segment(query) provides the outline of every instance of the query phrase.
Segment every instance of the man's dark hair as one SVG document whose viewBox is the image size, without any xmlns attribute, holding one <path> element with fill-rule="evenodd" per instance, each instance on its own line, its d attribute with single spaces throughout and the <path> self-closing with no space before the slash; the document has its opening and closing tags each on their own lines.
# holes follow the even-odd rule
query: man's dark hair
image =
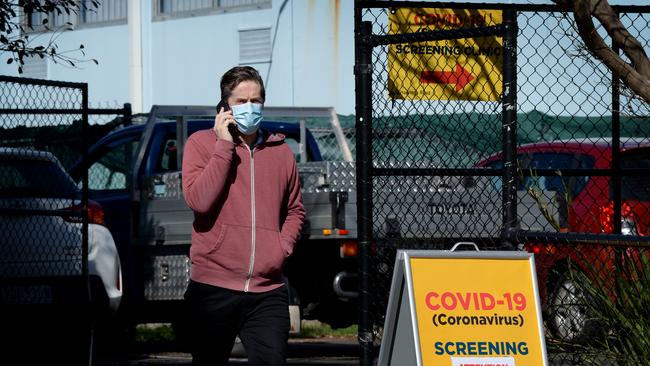
<svg viewBox="0 0 650 366">
<path fill-rule="evenodd" d="M 261 97 L 264 102 L 265 100 L 265 90 L 263 81 L 257 70 L 255 68 L 248 66 L 236 66 L 229 70 L 222 76 L 220 84 L 221 92 L 221 99 L 224 101 L 229 98 L 234 88 L 242 82 L 247 81 L 253 81 L 259 84 L 261 88 Z"/>
</svg>

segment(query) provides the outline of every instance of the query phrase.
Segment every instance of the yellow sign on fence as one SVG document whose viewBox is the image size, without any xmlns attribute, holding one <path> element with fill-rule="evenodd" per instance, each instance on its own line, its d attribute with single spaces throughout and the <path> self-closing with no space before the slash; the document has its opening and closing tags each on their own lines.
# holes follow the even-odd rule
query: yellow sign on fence
<svg viewBox="0 0 650 366">
<path fill-rule="evenodd" d="M 467 38 L 437 41 L 391 44 L 388 48 L 389 77 L 388 82 L 389 97 L 393 99 L 432 100 L 458 100 L 499 101 L 502 93 L 503 37 L 488 36 L 477 38 Z M 391 10 L 389 16 L 390 34 L 399 34 L 445 30 L 459 30 L 498 25 L 502 23 L 502 12 L 498 10 L 481 10 L 433 8 L 401 8 Z"/>
<path fill-rule="evenodd" d="M 532 254 L 521 252 L 460 252 L 438 251 L 400 251 L 396 263 L 381 348 L 379 365 L 390 365 L 486 366 L 490 365 L 513 366 L 535 366 L 546 365 L 546 354 L 533 258 Z"/>
</svg>

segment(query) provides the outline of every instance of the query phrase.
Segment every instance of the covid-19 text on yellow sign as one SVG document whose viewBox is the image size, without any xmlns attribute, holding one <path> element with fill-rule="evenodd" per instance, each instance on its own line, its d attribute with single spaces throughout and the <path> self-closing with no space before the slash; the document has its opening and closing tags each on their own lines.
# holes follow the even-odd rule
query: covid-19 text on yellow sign
<svg viewBox="0 0 650 366">
<path fill-rule="evenodd" d="M 423 365 L 483 365 L 538 366 L 544 363 L 538 306 L 530 262 L 526 260 L 491 259 L 487 258 L 444 259 L 410 258 L 413 286 L 413 297 L 415 304 L 417 326 Z"/>
</svg>

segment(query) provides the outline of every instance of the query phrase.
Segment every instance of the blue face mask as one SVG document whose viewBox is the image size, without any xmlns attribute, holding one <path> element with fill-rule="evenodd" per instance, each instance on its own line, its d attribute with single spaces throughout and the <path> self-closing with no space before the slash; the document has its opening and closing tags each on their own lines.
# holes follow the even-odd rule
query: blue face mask
<svg viewBox="0 0 650 366">
<path fill-rule="evenodd" d="M 233 114 L 233 116 L 236 122 L 238 130 L 243 134 L 248 135 L 254 134 L 258 130 L 262 117 L 262 104 L 249 102 L 247 103 L 238 105 L 234 105 L 231 107 Z"/>
</svg>

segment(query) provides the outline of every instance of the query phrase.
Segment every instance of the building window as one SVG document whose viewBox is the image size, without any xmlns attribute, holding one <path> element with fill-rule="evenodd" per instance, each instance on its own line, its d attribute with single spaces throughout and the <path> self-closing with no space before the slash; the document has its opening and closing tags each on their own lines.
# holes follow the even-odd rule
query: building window
<svg viewBox="0 0 650 366">
<path fill-rule="evenodd" d="M 25 22 L 30 31 L 43 31 L 48 30 L 42 25 L 44 18 L 48 19 L 48 28 L 52 30 L 70 24 L 74 27 L 86 25 L 112 25 L 126 22 L 127 18 L 127 0 L 101 0 L 98 7 L 94 7 L 91 0 L 78 0 L 79 7 L 73 12 L 68 13 L 64 11 L 60 13 L 54 12 L 48 14 L 38 13 L 25 14 Z"/>
<path fill-rule="evenodd" d="M 242 64 L 269 62 L 271 57 L 271 28 L 260 28 L 256 29 L 239 30 L 239 63 Z"/>
<path fill-rule="evenodd" d="M 128 8 L 127 0 L 102 0 L 97 8 L 90 8 L 82 7 L 80 15 L 81 20 L 81 24 L 102 23 L 106 23 L 122 21 L 127 21 L 127 6 Z M 86 0 L 85 2 L 90 2 Z"/>
<path fill-rule="evenodd" d="M 156 0 L 156 4 L 155 13 L 158 17 L 163 18 L 170 16 L 187 16 L 206 15 L 215 12 L 220 12 L 246 10 L 251 10 L 271 7 L 272 0 Z"/>
<path fill-rule="evenodd" d="M 26 19 L 27 25 L 30 30 L 37 31 L 45 31 L 46 29 L 42 26 L 44 19 L 48 19 L 47 28 L 54 29 L 58 28 L 67 24 L 68 23 L 72 24 L 73 26 L 77 24 L 76 18 L 77 18 L 76 14 L 72 13 L 68 14 L 64 12 L 60 14 L 54 13 L 45 14 L 43 13 L 34 13 L 26 14 Z"/>
<path fill-rule="evenodd" d="M 199 10 L 211 10 L 213 6 L 213 0 L 159 0 L 159 12 L 162 14 L 171 14 L 191 12 Z"/>
</svg>

